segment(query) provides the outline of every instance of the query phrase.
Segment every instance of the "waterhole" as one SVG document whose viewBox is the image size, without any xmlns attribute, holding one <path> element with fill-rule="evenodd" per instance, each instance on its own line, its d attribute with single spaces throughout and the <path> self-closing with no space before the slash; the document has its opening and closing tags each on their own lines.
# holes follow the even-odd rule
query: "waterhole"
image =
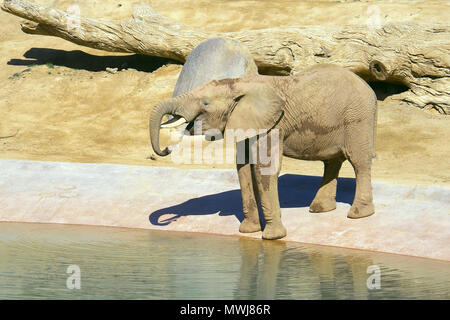
<svg viewBox="0 0 450 320">
<path fill-rule="evenodd" d="M 269 241 L 213 235 L 101 227 L 48 224 L 0 223 L 0 299 L 450 299 L 450 262 L 402 256 L 278 241 Z"/>
</svg>

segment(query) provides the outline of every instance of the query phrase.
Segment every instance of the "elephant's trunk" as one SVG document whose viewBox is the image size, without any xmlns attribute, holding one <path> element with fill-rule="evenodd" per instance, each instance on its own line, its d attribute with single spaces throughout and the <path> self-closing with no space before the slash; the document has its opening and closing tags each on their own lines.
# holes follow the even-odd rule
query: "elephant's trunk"
<svg viewBox="0 0 450 320">
<path fill-rule="evenodd" d="M 162 152 L 159 146 L 159 136 L 161 124 L 161 121 L 164 115 L 169 114 L 173 115 L 177 105 L 166 100 L 157 104 L 152 111 L 149 120 L 149 126 L 150 138 L 153 150 L 157 155 L 161 156 L 165 156 L 170 154 L 170 149 L 166 147 Z"/>
<path fill-rule="evenodd" d="M 191 94 L 187 93 L 180 96 L 163 101 L 156 105 L 151 113 L 149 121 L 149 129 L 151 142 L 154 152 L 160 156 L 166 156 L 172 151 L 167 148 L 161 151 L 159 145 L 159 135 L 161 127 L 168 128 L 179 126 L 184 123 L 193 121 L 200 111 L 199 106 L 195 103 L 196 99 Z M 175 116 L 174 118 L 161 125 L 161 121 L 164 115 L 169 114 Z"/>
</svg>

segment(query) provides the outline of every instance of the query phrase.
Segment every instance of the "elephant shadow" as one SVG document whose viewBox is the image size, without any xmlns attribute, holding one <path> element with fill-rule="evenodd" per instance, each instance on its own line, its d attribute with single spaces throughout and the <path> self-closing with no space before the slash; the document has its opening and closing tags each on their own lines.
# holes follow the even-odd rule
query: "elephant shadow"
<svg viewBox="0 0 450 320">
<path fill-rule="evenodd" d="M 241 222 L 244 218 L 242 207 L 242 201 L 240 188 L 219 193 L 213 194 L 191 199 L 179 204 L 154 211 L 149 216 L 149 222 L 154 225 L 163 226 L 167 225 L 181 217 L 192 215 L 200 215 L 219 214 L 219 216 L 228 216 L 233 215 Z M 308 207 L 312 201 L 320 185 L 322 177 L 290 174 L 284 174 L 278 178 L 279 200 L 281 208 Z M 353 201 L 356 183 L 354 178 L 338 178 L 336 201 L 351 204 Z M 263 217 L 260 210 L 261 221 L 264 221 Z M 171 215 L 167 218 L 163 218 L 164 215 Z"/>
</svg>

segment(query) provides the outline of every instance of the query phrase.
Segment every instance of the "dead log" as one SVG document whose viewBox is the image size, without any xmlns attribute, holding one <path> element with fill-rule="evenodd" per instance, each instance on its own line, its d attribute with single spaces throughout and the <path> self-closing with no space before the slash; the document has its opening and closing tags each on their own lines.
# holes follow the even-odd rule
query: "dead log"
<svg viewBox="0 0 450 320">
<path fill-rule="evenodd" d="M 111 21 L 81 17 L 76 20 L 76 27 L 72 24 L 74 17 L 67 12 L 20 0 L 4 0 L 2 10 L 28 20 L 21 25 L 23 31 L 28 34 L 57 36 L 80 45 L 107 51 L 136 53 L 168 58 L 183 62 L 196 45 L 205 40 L 214 37 L 228 37 L 244 43 L 250 50 L 261 73 L 282 75 L 295 73 L 309 66 L 319 63 L 334 63 L 352 70 L 367 81 L 379 81 L 401 84 L 410 89 L 396 97 L 419 108 L 434 109 L 443 114 L 450 114 L 450 26 L 435 24 L 391 24 L 373 28 L 366 26 L 350 26 L 324 27 L 318 26 L 273 28 L 222 33 L 201 31 L 171 20 L 159 14 L 148 6 L 143 7 L 127 21 Z"/>
</svg>

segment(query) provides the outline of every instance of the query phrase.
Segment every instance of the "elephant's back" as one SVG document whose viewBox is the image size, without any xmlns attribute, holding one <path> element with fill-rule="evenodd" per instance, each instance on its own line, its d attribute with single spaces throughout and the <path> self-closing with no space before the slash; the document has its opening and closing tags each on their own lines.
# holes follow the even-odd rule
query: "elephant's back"
<svg viewBox="0 0 450 320">
<path fill-rule="evenodd" d="M 371 114 L 376 109 L 376 96 L 374 92 L 366 82 L 354 73 L 339 66 L 328 64 L 319 64 L 304 71 L 293 79 L 293 88 L 290 90 L 291 98 L 303 114 L 309 118 L 316 118 L 330 125 L 335 125 L 340 122 L 350 120 L 345 117 L 356 118 L 366 117 Z"/>
</svg>

